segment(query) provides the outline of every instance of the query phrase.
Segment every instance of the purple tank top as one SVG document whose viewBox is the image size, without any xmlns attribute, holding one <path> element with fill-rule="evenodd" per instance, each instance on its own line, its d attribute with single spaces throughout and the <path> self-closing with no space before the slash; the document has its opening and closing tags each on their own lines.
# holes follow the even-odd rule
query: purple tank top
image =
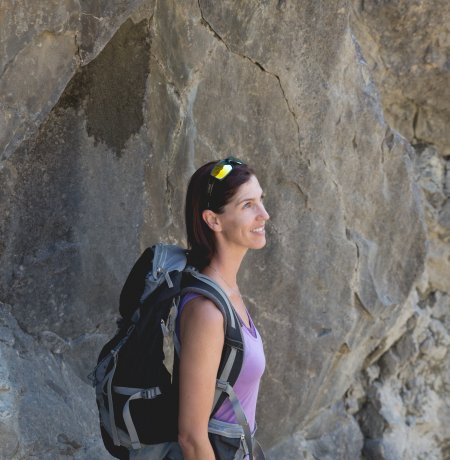
<svg viewBox="0 0 450 460">
<path fill-rule="evenodd" d="M 265 357 L 261 338 L 249 314 L 248 315 L 250 325 L 249 329 L 239 317 L 243 333 L 244 345 L 244 356 L 241 371 L 233 388 L 239 400 L 245 414 L 251 430 L 255 430 L 255 414 L 260 381 L 265 368 Z M 229 423 L 238 423 L 237 421 L 230 401 L 226 399 L 213 417 L 214 419 Z M 190 293 L 182 297 L 179 306 L 179 311 L 176 324 L 176 334 L 180 338 L 180 321 L 181 313 L 186 303 L 200 294 Z"/>
</svg>

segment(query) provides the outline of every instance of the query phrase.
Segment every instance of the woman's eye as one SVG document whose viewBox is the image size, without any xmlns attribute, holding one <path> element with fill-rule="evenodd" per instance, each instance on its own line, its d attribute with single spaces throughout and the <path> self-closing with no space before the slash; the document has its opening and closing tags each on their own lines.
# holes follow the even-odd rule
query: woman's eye
<svg viewBox="0 0 450 460">
<path fill-rule="evenodd" d="M 243 208 L 249 208 L 251 206 L 251 202 L 246 202 L 243 206 Z"/>
</svg>

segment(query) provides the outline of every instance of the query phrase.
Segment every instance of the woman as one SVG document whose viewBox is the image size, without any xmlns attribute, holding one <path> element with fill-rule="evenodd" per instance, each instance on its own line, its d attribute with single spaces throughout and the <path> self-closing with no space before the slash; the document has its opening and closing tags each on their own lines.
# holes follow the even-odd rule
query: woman
<svg viewBox="0 0 450 460">
<path fill-rule="evenodd" d="M 255 430 L 255 412 L 259 383 L 265 364 L 261 339 L 244 304 L 236 279 L 239 268 L 248 249 L 260 249 L 266 244 L 265 223 L 270 218 L 263 205 L 263 192 L 253 171 L 241 161 L 231 157 L 221 161 L 208 163 L 196 171 L 190 181 L 187 194 L 185 211 L 190 263 L 196 267 L 205 275 L 213 279 L 226 293 L 240 318 L 244 341 L 244 360 L 242 369 L 234 388 L 249 423 L 251 430 Z M 215 390 L 216 379 L 224 341 L 224 326 L 222 314 L 210 300 L 198 294 L 188 294 L 181 300 L 178 321 L 178 330 L 181 344 L 180 371 L 179 441 L 185 460 L 213 460 L 221 455 L 208 436 L 208 427 Z M 229 400 L 225 401 L 212 418 L 222 423 L 237 424 L 236 418 Z"/>
</svg>

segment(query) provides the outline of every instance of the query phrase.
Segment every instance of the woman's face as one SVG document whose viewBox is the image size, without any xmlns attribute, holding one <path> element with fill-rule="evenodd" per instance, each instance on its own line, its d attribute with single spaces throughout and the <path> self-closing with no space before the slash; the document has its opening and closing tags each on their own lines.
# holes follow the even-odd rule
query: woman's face
<svg viewBox="0 0 450 460">
<path fill-rule="evenodd" d="M 235 194 L 229 203 L 225 205 L 223 213 L 218 215 L 221 226 L 220 237 L 226 243 L 239 246 L 250 249 L 258 249 L 264 247 L 266 243 L 265 228 L 265 224 L 269 217 L 263 203 L 263 192 L 256 177 L 253 174 L 248 181 L 240 186 Z"/>
</svg>

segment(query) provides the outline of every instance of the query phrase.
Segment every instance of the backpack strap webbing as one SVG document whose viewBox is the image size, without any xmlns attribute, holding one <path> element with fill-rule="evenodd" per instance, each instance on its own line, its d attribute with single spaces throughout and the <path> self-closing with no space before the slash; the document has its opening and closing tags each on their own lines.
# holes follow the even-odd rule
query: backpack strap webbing
<svg viewBox="0 0 450 460">
<path fill-rule="evenodd" d="M 130 440 L 132 449 L 138 449 L 142 447 L 134 424 L 130 412 L 130 402 L 137 399 L 153 399 L 162 394 L 159 387 L 145 388 L 136 388 L 130 387 L 114 386 L 114 391 L 119 394 L 124 395 L 129 397 L 124 406 L 122 415 Z"/>
<path fill-rule="evenodd" d="M 191 292 L 200 294 L 211 300 L 221 311 L 224 318 L 224 328 L 225 342 L 217 378 L 222 381 L 227 381 L 233 387 L 240 373 L 243 363 L 244 349 L 243 338 L 241 329 L 239 319 L 227 296 L 220 286 L 210 278 L 194 270 L 187 269 L 185 272 L 186 276 L 181 291 L 181 295 Z M 213 406 L 212 415 L 217 411 L 227 396 L 220 389 L 216 389 Z"/>
<path fill-rule="evenodd" d="M 96 398 L 98 403 L 103 407 L 103 395 L 106 389 L 106 393 L 108 402 L 108 413 L 110 429 L 110 435 L 115 446 L 119 446 L 121 445 L 115 421 L 114 408 L 112 396 L 112 383 L 117 366 L 118 354 L 120 350 L 127 341 L 135 328 L 135 324 L 132 324 L 128 329 L 126 334 L 115 346 L 97 365 L 92 374 L 92 378 L 96 388 Z M 108 367 L 111 362 L 113 359 L 112 369 L 106 373 Z M 97 380 L 97 371 L 100 375 L 104 375 L 103 379 Z M 135 316 L 132 317 L 136 320 Z"/>
<path fill-rule="evenodd" d="M 221 362 L 219 367 L 212 413 L 211 416 L 217 411 L 228 396 L 238 422 L 242 427 L 244 434 L 243 446 L 246 454 L 249 454 L 249 458 L 253 460 L 253 443 L 250 428 L 245 414 L 233 388 L 241 370 L 243 362 L 244 348 L 243 338 L 241 329 L 239 319 L 226 294 L 217 283 L 210 278 L 194 270 L 188 268 L 184 271 L 190 276 L 181 291 L 181 295 L 191 292 L 200 294 L 211 300 L 219 308 L 223 315 L 224 319 L 224 324 L 225 342 Z"/>
<path fill-rule="evenodd" d="M 249 425 L 247 419 L 237 396 L 235 393 L 233 388 L 228 382 L 217 379 L 217 387 L 223 392 L 227 394 L 234 411 L 236 418 L 238 422 L 241 426 L 244 432 L 245 442 L 243 443 L 244 451 L 245 455 L 249 454 L 249 458 L 253 460 L 253 444 L 252 437 Z"/>
</svg>

